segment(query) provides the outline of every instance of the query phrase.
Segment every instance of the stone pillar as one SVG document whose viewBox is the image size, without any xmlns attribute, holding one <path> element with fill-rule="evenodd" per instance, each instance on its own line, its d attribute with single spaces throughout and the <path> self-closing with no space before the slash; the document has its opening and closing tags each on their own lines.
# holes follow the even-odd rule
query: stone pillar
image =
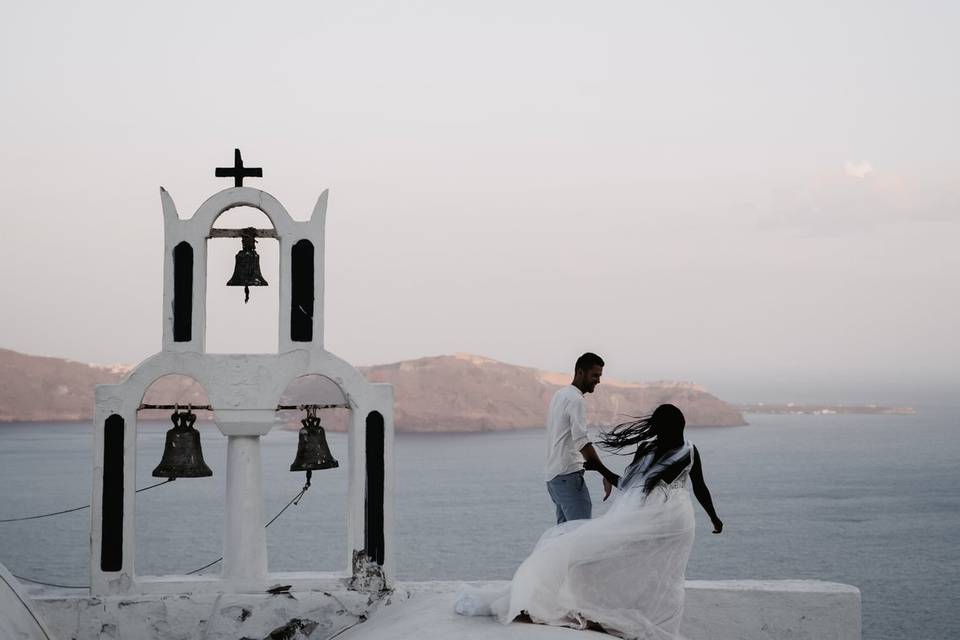
<svg viewBox="0 0 960 640">
<path fill-rule="evenodd" d="M 228 435 L 224 542 L 223 579 L 227 581 L 234 592 L 261 592 L 265 587 L 267 572 L 267 556 L 265 531 L 264 527 L 260 436 L 254 435 L 246 436 Z"/>
<path fill-rule="evenodd" d="M 93 429 L 93 488 L 91 500 L 90 564 L 91 593 L 98 595 L 127 593 L 133 584 L 135 552 L 134 540 L 135 536 L 136 465 L 137 419 L 135 403 L 125 402 L 119 385 L 97 385 L 95 393 L 96 399 Z M 113 462 L 121 461 L 120 480 L 122 488 L 122 507 L 119 511 L 120 521 L 108 518 L 111 531 L 104 532 L 105 444 L 106 424 L 113 417 L 119 418 L 122 426 L 122 453 Z M 109 545 L 119 545 L 122 566 L 103 566 L 104 535 Z M 115 502 L 108 510 L 115 517 L 118 512 Z M 115 476 L 108 481 L 116 488 L 118 478 Z"/>
<path fill-rule="evenodd" d="M 363 550 L 365 546 L 365 523 L 366 479 L 366 417 L 370 407 L 364 403 L 357 405 L 352 403 L 349 421 L 348 440 L 348 456 L 347 535 L 348 541 L 346 562 L 348 567 L 352 566 L 354 553 Z"/>
</svg>

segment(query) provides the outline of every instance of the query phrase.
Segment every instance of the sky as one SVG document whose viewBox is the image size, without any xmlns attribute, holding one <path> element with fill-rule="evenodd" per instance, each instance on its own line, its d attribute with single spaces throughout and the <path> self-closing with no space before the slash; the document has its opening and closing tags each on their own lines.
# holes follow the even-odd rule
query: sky
<svg viewBox="0 0 960 640">
<path fill-rule="evenodd" d="M 607 360 L 606 375 L 627 380 L 691 379 L 728 400 L 900 401 L 950 396 L 960 385 L 960 250 L 959 4 L 950 2 L 488 2 L 315 2 L 13 3 L 0 24 L 2 218 L 0 347 L 84 361 L 136 363 L 160 349 L 162 228 L 159 187 L 169 190 L 183 218 L 231 181 L 214 178 L 214 167 L 231 165 L 235 146 L 265 177 L 245 182 L 275 195 L 296 219 L 307 219 L 319 194 L 327 188 L 326 348 L 358 366 L 462 351 L 547 370 L 568 370 L 581 351 L 594 350 Z M 212 351 L 260 351 L 275 348 L 277 288 L 257 289 L 246 306 L 239 291 L 210 284 L 208 341 Z M 210 256 L 211 282 L 228 278 L 239 243 L 221 240 Z M 263 241 L 261 251 L 267 281 L 276 270 L 276 248 Z M 248 224 L 261 214 L 236 210 L 222 217 L 223 226 Z"/>
</svg>

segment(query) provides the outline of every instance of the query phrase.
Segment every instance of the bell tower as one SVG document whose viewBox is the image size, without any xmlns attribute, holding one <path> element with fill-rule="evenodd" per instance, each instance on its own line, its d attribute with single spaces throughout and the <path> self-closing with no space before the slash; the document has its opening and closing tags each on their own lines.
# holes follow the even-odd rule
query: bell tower
<svg viewBox="0 0 960 640">
<path fill-rule="evenodd" d="M 261 592 L 279 579 L 268 574 L 264 528 L 260 441 L 275 425 L 277 410 L 294 408 L 280 405 L 280 396 L 293 380 L 308 375 L 325 376 L 339 387 L 349 414 L 347 455 L 331 456 L 314 410 L 309 410 L 292 470 L 327 469 L 342 463 L 348 475 L 346 518 L 348 556 L 341 572 L 283 574 L 282 581 L 296 588 L 337 588 L 360 572 L 381 575 L 386 586 L 393 580 L 393 390 L 390 385 L 369 383 L 357 369 L 324 349 L 324 261 L 327 190 L 321 193 L 308 221 L 295 221 L 278 200 L 265 191 L 242 185 L 245 178 L 263 176 L 263 169 L 244 166 L 239 149 L 235 150 L 234 167 L 216 168 L 216 177 L 234 177 L 234 185 L 210 196 L 189 218 L 181 218 L 170 194 L 161 187 L 161 201 L 164 224 L 162 350 L 139 364 L 117 385 L 98 385 L 95 396 L 93 492 L 91 530 L 91 594 L 213 592 Z M 189 417 L 172 406 L 143 405 L 145 390 L 158 378 L 171 374 L 189 376 L 202 386 L 210 399 L 209 411 L 227 444 L 222 575 L 144 577 L 134 568 L 135 530 L 137 415 L 144 408 L 174 409 L 174 427 L 168 434 L 168 448 L 183 453 L 184 446 L 170 445 L 171 434 L 188 445 L 187 460 L 164 457 L 154 475 L 185 478 L 184 482 L 211 482 L 193 456 L 200 453 L 199 435 Z M 258 287 L 279 287 L 279 345 L 277 354 L 215 354 L 206 352 L 207 240 L 237 237 L 242 244 L 229 286 Z M 273 229 L 216 229 L 215 222 L 221 214 L 240 205 L 258 209 L 270 219 Z M 260 273 L 256 245 L 257 238 L 276 238 L 280 250 L 279 283 L 267 282 Z"/>
</svg>

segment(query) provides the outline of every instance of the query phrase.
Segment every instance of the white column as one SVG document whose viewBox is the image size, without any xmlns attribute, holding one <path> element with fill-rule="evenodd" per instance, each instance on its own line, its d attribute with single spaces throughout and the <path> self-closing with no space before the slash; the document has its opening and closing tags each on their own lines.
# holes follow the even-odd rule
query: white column
<svg viewBox="0 0 960 640">
<path fill-rule="evenodd" d="M 266 536 L 264 528 L 260 436 L 228 436 L 226 484 L 226 499 L 224 541 L 223 579 L 227 581 L 234 592 L 262 592 L 266 585 L 267 565 Z"/>
<path fill-rule="evenodd" d="M 350 421 L 348 435 L 348 460 L 347 533 L 348 540 L 347 551 L 347 568 L 351 567 L 354 552 L 365 548 L 365 511 L 366 489 L 366 417 L 368 409 L 365 403 L 355 404 L 351 403 Z"/>
</svg>

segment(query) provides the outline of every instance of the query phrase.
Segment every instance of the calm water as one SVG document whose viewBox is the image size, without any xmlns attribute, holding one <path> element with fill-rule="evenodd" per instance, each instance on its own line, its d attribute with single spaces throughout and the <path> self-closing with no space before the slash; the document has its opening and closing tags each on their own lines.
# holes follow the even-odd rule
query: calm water
<svg viewBox="0 0 960 640">
<path fill-rule="evenodd" d="M 862 590 L 864 639 L 955 639 L 959 626 L 957 573 L 960 524 L 960 421 L 957 412 L 940 408 L 912 416 L 749 416 L 751 427 L 687 431 L 702 453 L 708 483 L 726 528 L 723 536 L 710 535 L 708 519 L 698 510 L 698 533 L 687 576 L 694 579 L 747 579 L 815 578 L 854 584 Z M 396 539 L 399 577 L 404 580 L 509 578 L 554 514 L 541 479 L 541 431 L 459 435 L 402 435 L 397 438 Z M 221 549 L 225 440 L 213 426 L 201 426 L 205 456 L 215 475 L 211 479 L 181 480 L 137 495 L 137 573 L 185 573 L 219 557 Z M 47 512 L 90 502 L 90 427 L 76 424 L 7 424 L 0 427 L 0 519 Z M 271 570 L 341 569 L 346 567 L 344 511 L 346 479 L 342 469 L 315 473 L 313 489 L 267 530 Z M 64 584 L 86 584 L 89 511 L 0 526 L 0 560 L 16 574 Z M 297 446 L 295 433 L 274 431 L 263 442 L 266 518 L 273 517 L 299 489 L 304 478 L 287 471 Z M 159 460 L 167 424 L 142 424 L 138 448 L 139 488 L 156 481 L 148 475 Z M 342 433 L 328 435 L 335 455 L 345 462 L 346 438 Z M 595 504 L 599 504 L 600 477 L 594 476 Z"/>
</svg>

